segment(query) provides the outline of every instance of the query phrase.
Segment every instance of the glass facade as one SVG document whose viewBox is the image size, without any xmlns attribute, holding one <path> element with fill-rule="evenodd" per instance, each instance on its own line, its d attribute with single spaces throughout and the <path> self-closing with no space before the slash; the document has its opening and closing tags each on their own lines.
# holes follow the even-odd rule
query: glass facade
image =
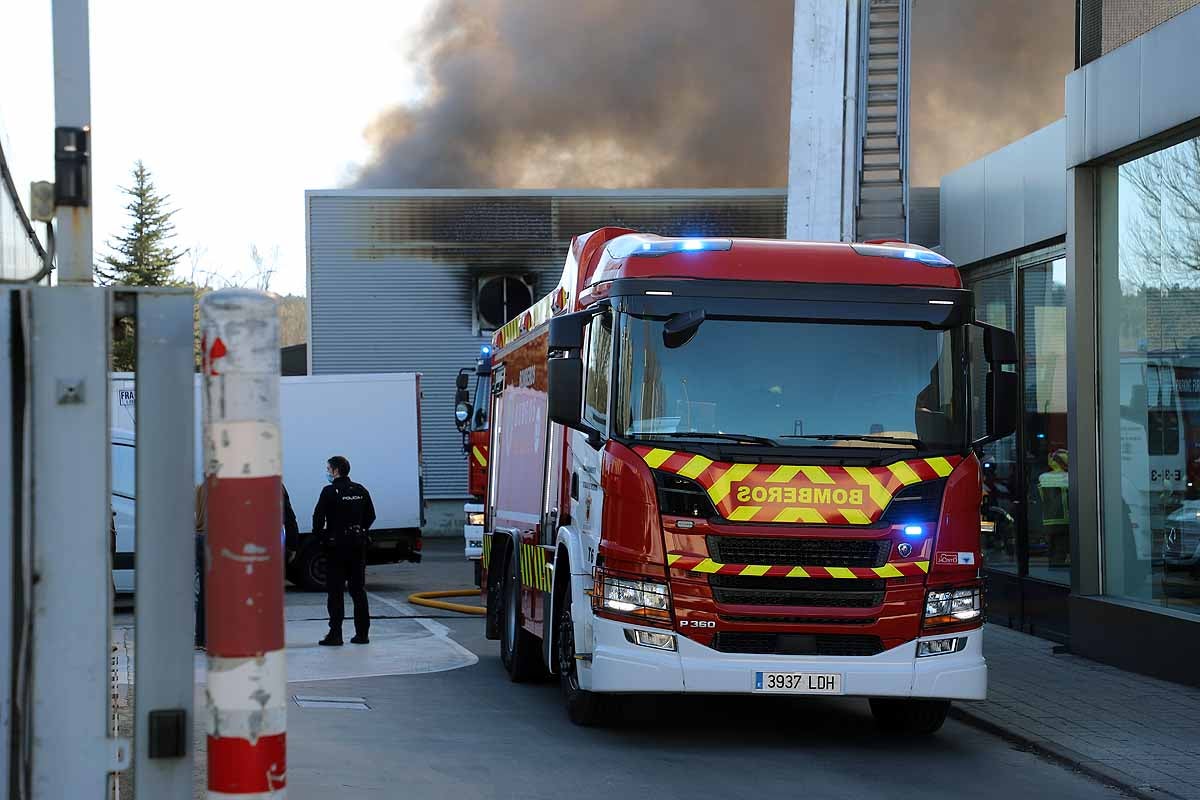
<svg viewBox="0 0 1200 800">
<path fill-rule="evenodd" d="M 1063 586 L 1070 584 L 1070 527 L 1068 500 L 1066 298 L 1066 264 L 1061 245 L 1017 258 L 1008 258 L 969 270 L 966 281 L 975 294 L 976 315 L 979 320 L 1016 331 L 1021 348 L 1019 370 L 1024 395 L 1016 434 L 982 447 L 981 460 L 984 476 L 982 547 L 986 570 Z M 982 435 L 985 364 L 979 336 L 972 343 L 975 436 Z"/>
<path fill-rule="evenodd" d="M 1106 595 L 1200 615 L 1200 137 L 1122 164 L 1100 170 L 1098 191 L 1098 317 L 1104 585 Z"/>
</svg>

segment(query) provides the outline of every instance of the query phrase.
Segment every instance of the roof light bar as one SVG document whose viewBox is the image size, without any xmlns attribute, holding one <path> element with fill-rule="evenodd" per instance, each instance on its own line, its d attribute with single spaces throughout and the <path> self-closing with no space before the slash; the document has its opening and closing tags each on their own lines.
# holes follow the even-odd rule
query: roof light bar
<svg viewBox="0 0 1200 800">
<path fill-rule="evenodd" d="M 634 256 L 651 257 L 683 252 L 726 251 L 732 248 L 732 239 L 724 238 L 666 238 L 653 235 L 639 234 L 627 234 L 611 240 L 607 246 L 608 254 L 616 260 Z"/>
<path fill-rule="evenodd" d="M 934 267 L 954 267 L 953 262 L 936 252 L 920 247 L 907 247 L 873 244 L 854 243 L 850 246 L 860 255 L 886 257 L 910 260 Z"/>
</svg>

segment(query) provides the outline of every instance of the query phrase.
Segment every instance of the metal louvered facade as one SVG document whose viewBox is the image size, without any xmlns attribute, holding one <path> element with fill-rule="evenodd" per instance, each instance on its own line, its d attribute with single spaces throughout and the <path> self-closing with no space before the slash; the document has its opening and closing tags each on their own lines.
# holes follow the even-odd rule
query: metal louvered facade
<svg viewBox="0 0 1200 800">
<path fill-rule="evenodd" d="M 786 190 L 530 191 L 477 190 L 313 191 L 306 192 L 310 374 L 417 372 L 422 373 L 422 427 L 427 499 L 460 499 L 466 497 L 466 467 L 452 415 L 455 376 L 461 367 L 473 365 L 483 340 L 473 307 L 479 278 L 504 274 L 518 275 L 533 284 L 536 300 L 557 285 L 571 236 L 611 224 L 667 235 L 711 235 L 784 238 L 786 223 Z"/>
</svg>

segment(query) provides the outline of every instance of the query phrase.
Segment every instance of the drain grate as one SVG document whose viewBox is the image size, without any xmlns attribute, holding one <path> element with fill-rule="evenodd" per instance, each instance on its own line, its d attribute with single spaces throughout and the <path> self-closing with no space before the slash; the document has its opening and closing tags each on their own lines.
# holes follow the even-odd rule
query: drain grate
<svg viewBox="0 0 1200 800">
<path fill-rule="evenodd" d="M 365 698 L 357 697 L 333 697 L 327 696 L 293 695 L 293 701 L 301 708 L 348 710 L 361 711 L 369 711 L 370 707 L 365 703 Z"/>
</svg>

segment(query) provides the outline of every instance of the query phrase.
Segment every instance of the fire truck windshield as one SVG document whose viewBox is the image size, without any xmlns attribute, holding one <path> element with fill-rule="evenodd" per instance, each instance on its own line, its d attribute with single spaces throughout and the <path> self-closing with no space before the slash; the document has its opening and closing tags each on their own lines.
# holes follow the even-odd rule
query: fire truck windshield
<svg viewBox="0 0 1200 800">
<path fill-rule="evenodd" d="M 732 434 L 791 446 L 917 449 L 921 451 L 959 451 L 967 445 L 966 400 L 965 332 L 961 329 L 937 330 L 912 325 L 820 323 L 707 318 L 682 345 L 663 335 L 664 320 L 622 314 L 617 411 L 613 430 L 618 436 L 684 438 L 687 433 Z"/>
</svg>

